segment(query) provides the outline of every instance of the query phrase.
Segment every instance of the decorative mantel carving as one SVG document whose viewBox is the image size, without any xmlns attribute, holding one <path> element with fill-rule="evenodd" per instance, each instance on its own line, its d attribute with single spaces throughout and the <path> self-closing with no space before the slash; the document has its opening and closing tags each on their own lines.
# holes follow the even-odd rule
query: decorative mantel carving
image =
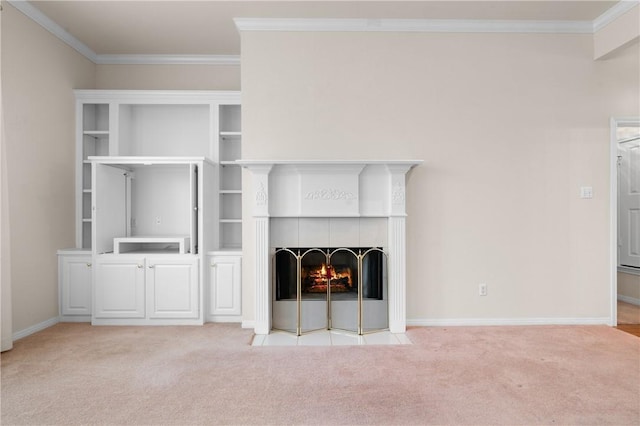
<svg viewBox="0 0 640 426">
<path fill-rule="evenodd" d="M 347 191 L 333 188 L 324 188 L 319 190 L 318 190 L 307 193 L 304 198 L 316 200 L 316 199 L 327 200 L 337 200 L 344 199 L 350 200 L 358 198 L 352 193 Z"/>
</svg>

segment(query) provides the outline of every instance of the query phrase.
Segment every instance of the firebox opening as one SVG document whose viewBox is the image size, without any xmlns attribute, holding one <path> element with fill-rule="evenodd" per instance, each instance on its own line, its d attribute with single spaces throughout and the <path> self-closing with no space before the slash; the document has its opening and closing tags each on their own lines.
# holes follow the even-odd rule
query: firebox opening
<svg viewBox="0 0 640 426">
<path fill-rule="evenodd" d="M 383 300 L 383 287 L 384 273 L 383 269 L 384 255 L 381 248 L 276 248 L 275 261 L 275 300 L 293 300 L 297 299 L 298 259 L 300 257 L 300 277 L 301 299 L 306 300 L 325 300 L 329 289 L 333 300 L 355 300 L 358 296 L 358 274 L 362 273 L 362 299 L 377 300 Z M 362 256 L 362 264 L 360 268 L 357 255 Z"/>
</svg>

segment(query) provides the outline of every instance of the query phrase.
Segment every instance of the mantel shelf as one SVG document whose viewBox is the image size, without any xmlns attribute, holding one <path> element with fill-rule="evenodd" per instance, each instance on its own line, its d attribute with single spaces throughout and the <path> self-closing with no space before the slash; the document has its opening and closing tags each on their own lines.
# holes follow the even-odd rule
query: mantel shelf
<svg viewBox="0 0 640 426">
<path fill-rule="evenodd" d="M 397 166 L 401 166 L 409 168 L 422 164 L 424 160 L 243 160 L 236 160 L 234 163 L 249 169 L 256 167 L 262 168 L 272 166 L 279 166 L 313 167 L 320 166 L 329 168 L 333 167 L 356 166 L 378 165 Z"/>
</svg>

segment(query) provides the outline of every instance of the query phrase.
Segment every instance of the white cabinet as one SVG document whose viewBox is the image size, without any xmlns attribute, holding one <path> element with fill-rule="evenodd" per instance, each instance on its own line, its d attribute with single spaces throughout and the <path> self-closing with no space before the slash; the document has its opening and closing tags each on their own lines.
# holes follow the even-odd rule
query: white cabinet
<svg viewBox="0 0 640 426">
<path fill-rule="evenodd" d="M 96 266 L 93 324 L 123 324 L 136 325 L 165 324 L 203 324 L 203 318 L 200 262 L 202 250 L 213 245 L 207 217 L 215 195 L 206 182 L 215 176 L 215 166 L 203 157 L 90 157 L 93 168 L 92 177 L 95 189 L 92 198 L 93 254 Z"/>
<path fill-rule="evenodd" d="M 210 253 L 208 257 L 209 273 L 208 304 L 208 310 L 207 321 L 228 321 L 230 322 L 241 321 L 240 317 L 242 313 L 241 304 L 241 254 L 232 252 L 221 252 L 217 253 Z"/>
<path fill-rule="evenodd" d="M 167 324 L 166 320 L 189 320 L 187 324 L 201 323 L 198 321 L 200 310 L 200 296 L 198 274 L 198 257 L 190 255 L 164 255 L 154 256 L 132 255 L 115 255 L 109 254 L 96 256 L 95 279 L 95 312 L 92 323 L 98 325 L 121 324 L 146 325 L 153 324 Z"/>
<path fill-rule="evenodd" d="M 145 318 L 145 257 L 113 256 L 98 256 L 95 263 L 95 295 L 94 318 L 93 323 L 101 323 L 95 319 L 113 318 L 140 319 Z"/>
<path fill-rule="evenodd" d="M 58 255 L 59 283 L 59 308 L 61 321 L 70 322 L 86 322 L 90 321 L 92 300 L 92 262 L 91 252 L 84 250 L 59 250 Z"/>
<path fill-rule="evenodd" d="M 199 299 L 198 261 L 195 256 L 178 256 L 170 258 L 149 257 L 146 261 L 146 285 L 149 293 L 147 297 L 149 318 L 186 318 L 197 319 L 199 315 Z"/>
<path fill-rule="evenodd" d="M 72 318 L 90 318 L 93 324 L 201 324 L 206 320 L 240 318 L 240 252 L 235 250 L 237 264 L 221 261 L 219 270 L 211 272 L 206 252 L 241 249 L 242 195 L 241 168 L 234 162 L 241 157 L 241 116 L 240 93 L 235 91 L 76 90 L 76 247 L 92 254 L 84 263 L 87 270 L 61 263 L 60 312 Z M 85 281 L 88 275 L 91 284 L 83 294 L 77 282 Z M 209 309 L 209 294 L 214 294 L 213 310 Z M 215 281 L 213 293 L 208 291 L 211 280 Z"/>
</svg>

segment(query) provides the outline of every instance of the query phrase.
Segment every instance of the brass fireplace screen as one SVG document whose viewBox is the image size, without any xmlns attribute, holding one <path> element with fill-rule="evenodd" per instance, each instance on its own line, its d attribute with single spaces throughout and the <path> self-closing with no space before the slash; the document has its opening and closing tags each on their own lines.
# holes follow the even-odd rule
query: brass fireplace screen
<svg viewBox="0 0 640 426">
<path fill-rule="evenodd" d="M 340 329 L 363 334 L 388 328 L 388 310 L 386 298 L 386 271 L 387 255 L 380 247 L 356 248 L 346 248 L 276 248 L 273 258 L 274 266 L 274 309 L 278 309 L 279 303 L 296 303 L 295 309 L 285 308 L 291 316 L 295 315 L 295 326 L 280 328 L 286 331 L 294 332 L 299 336 L 306 332 L 321 329 Z M 326 313 L 322 327 L 318 326 L 319 319 L 305 318 L 305 311 L 316 316 L 318 312 Z M 326 309 L 319 308 L 318 303 L 326 302 Z"/>
</svg>

